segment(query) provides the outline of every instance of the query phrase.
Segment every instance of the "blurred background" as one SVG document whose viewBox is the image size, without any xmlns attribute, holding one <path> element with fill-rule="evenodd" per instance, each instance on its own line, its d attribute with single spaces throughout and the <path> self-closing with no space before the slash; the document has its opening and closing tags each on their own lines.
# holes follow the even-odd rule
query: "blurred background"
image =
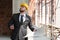
<svg viewBox="0 0 60 40">
<path fill-rule="evenodd" d="M 38 26 L 36 27 L 41 27 L 41 25 L 46 25 L 42 27 L 44 27 L 44 31 L 46 32 L 44 32 L 47 37 L 50 37 L 50 40 L 59 40 L 60 38 L 60 17 L 59 19 L 60 15 L 60 0 L 0 0 L 0 40 L 4 40 L 7 39 L 5 40 L 10 40 L 10 38 L 9 38 L 11 34 L 12 31 L 8 29 L 8 23 L 13 14 L 18 13 L 19 13 L 20 5 L 20 3 L 25 2 L 29 5 L 28 15 L 30 15 L 32 20 L 33 25 Z M 27 31 L 28 31 L 28 30 L 27 29 Z M 5 39 L 3 39 L 3 38 L 4 38 Z"/>
</svg>

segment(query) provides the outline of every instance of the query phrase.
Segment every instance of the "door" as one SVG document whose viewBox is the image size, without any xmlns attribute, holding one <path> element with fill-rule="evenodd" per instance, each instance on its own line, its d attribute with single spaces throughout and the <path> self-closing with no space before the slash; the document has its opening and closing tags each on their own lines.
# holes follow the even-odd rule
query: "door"
<svg viewBox="0 0 60 40">
<path fill-rule="evenodd" d="M 12 0 L 0 0 L 0 35 L 10 35 L 10 32 L 8 28 L 8 21 L 10 20 L 12 13 Z"/>
</svg>

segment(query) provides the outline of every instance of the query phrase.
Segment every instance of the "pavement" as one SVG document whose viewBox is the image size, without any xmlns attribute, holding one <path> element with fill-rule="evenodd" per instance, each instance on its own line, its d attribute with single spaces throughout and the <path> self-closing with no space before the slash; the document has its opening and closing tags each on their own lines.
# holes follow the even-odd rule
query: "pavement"
<svg viewBox="0 0 60 40">
<path fill-rule="evenodd" d="M 11 40 L 10 37 L 2 36 L 1 38 L 0 36 L 0 40 Z"/>
</svg>

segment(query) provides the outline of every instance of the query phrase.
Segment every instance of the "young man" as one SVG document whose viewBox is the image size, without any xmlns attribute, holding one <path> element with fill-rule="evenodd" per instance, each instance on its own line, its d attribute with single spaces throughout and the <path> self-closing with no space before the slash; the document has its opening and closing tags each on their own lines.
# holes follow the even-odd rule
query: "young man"
<svg viewBox="0 0 60 40">
<path fill-rule="evenodd" d="M 20 6 L 20 13 L 14 14 L 8 24 L 9 27 L 12 31 L 13 29 L 13 32 L 11 38 L 13 40 L 27 40 L 27 38 L 23 38 L 27 33 L 27 26 L 30 26 L 28 27 L 32 30 L 30 31 L 35 31 L 35 30 L 32 26 L 31 19 L 29 15 L 27 15 L 28 5 L 26 3 L 22 3 Z"/>
</svg>

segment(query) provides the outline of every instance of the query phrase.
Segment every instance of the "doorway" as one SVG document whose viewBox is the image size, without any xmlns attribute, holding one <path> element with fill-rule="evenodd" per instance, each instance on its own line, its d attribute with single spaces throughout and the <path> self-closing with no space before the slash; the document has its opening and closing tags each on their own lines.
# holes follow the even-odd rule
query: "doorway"
<svg viewBox="0 0 60 40">
<path fill-rule="evenodd" d="M 2 36 L 6 35 L 10 35 L 10 32 L 8 28 L 8 22 L 12 15 L 12 0 L 0 0 L 0 35 L 4 35 Z"/>
</svg>

